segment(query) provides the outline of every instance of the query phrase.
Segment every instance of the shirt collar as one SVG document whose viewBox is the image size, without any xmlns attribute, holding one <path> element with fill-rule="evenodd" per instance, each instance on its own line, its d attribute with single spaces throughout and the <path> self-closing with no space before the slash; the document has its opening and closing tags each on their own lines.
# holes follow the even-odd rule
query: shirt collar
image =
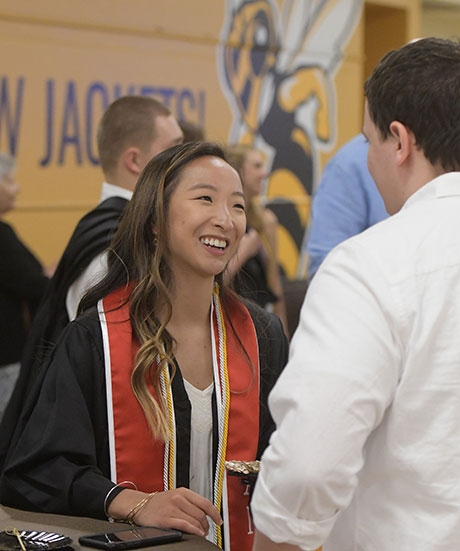
<svg viewBox="0 0 460 551">
<path fill-rule="evenodd" d="M 118 186 L 105 182 L 103 182 L 102 187 L 100 202 L 112 197 L 121 197 L 125 199 L 130 200 L 132 197 L 133 192 L 125 188 Z"/>
<path fill-rule="evenodd" d="M 422 201 L 443 197 L 460 195 L 460 172 L 450 172 L 441 175 L 435 178 L 420 188 L 408 198 L 402 208 L 402 210 Z"/>
</svg>

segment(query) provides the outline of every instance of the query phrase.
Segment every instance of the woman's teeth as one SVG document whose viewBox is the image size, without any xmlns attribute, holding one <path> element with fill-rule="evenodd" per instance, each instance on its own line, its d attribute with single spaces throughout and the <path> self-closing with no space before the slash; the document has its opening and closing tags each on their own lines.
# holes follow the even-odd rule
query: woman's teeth
<svg viewBox="0 0 460 551">
<path fill-rule="evenodd" d="M 225 249 L 227 245 L 227 241 L 223 240 L 212 238 L 205 237 L 200 239 L 201 242 L 206 245 L 222 249 Z"/>
</svg>

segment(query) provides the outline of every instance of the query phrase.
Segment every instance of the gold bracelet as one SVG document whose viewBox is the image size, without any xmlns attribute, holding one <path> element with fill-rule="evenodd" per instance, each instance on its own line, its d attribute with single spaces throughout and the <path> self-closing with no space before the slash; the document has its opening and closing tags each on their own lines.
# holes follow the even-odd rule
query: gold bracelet
<svg viewBox="0 0 460 551">
<path fill-rule="evenodd" d="M 106 495 L 105 497 L 103 506 L 104 512 L 109 522 L 123 522 L 123 519 L 115 519 L 111 517 L 108 513 L 107 508 L 107 503 L 110 496 L 115 489 L 120 487 L 124 487 L 124 485 L 129 484 L 133 486 L 136 491 L 137 487 L 133 482 L 129 481 L 123 481 L 113 486 Z"/>
<path fill-rule="evenodd" d="M 155 491 L 147 495 L 130 510 L 126 518 L 126 521 L 130 524 L 134 526 L 137 524 L 134 522 L 134 518 L 139 511 L 159 492 Z"/>
</svg>

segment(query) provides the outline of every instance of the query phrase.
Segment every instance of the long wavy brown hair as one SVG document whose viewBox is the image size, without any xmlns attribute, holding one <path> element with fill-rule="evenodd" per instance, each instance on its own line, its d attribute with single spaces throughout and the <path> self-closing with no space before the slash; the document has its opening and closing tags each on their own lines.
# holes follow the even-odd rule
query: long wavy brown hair
<svg viewBox="0 0 460 551">
<path fill-rule="evenodd" d="M 166 360 L 171 367 L 175 365 L 173 360 L 175 343 L 166 328 L 172 313 L 171 294 L 173 275 L 165 257 L 167 230 L 167 215 L 169 202 L 184 169 L 192 161 L 203 156 L 213 156 L 226 160 L 223 150 L 215 144 L 207 142 L 191 142 L 168 149 L 155 157 L 147 164 L 138 181 L 132 198 L 125 210 L 118 229 L 108 250 L 108 272 L 105 278 L 85 295 L 79 306 L 79 314 L 94 307 L 100 299 L 116 289 L 130 285 L 129 302 L 130 321 L 133 331 L 140 344 L 131 377 L 131 384 L 136 397 L 143 410 L 154 437 L 166 441 L 169 437 L 169 429 L 165 406 L 160 389 L 160 378 L 161 370 L 157 368 L 157 357 Z M 222 284 L 222 274 L 218 274 L 215 279 L 219 284 L 223 308 L 232 293 Z M 158 311 L 167 312 L 162 323 L 157 317 Z M 149 391 L 147 381 L 151 382 L 155 390 L 156 398 Z"/>
</svg>

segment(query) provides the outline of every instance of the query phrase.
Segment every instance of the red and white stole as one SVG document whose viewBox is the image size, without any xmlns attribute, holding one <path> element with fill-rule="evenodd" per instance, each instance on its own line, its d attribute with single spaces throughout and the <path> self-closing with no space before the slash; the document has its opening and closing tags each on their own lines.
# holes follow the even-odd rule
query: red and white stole
<svg viewBox="0 0 460 551">
<path fill-rule="evenodd" d="M 230 300 L 228 315 L 236 332 L 254 367 L 253 375 L 239 342 L 224 315 L 217 288 L 212 299 L 211 315 L 214 380 L 216 394 L 218 433 L 219 437 L 216 470 L 214 477 L 214 503 L 224 519 L 224 536 L 220 527 L 212 526 L 214 543 L 222 548 L 224 538 L 226 551 L 248 551 L 252 549 L 253 533 L 249 511 L 249 493 L 239 477 L 227 476 L 225 460 L 253 461 L 256 457 L 259 433 L 259 368 L 257 336 L 251 316 L 245 307 L 235 299 Z M 142 410 L 131 388 L 131 374 L 139 345 L 132 333 L 129 317 L 129 304 L 125 303 L 129 291 L 125 287 L 112 293 L 99 302 L 98 307 L 104 344 L 111 480 L 116 483 L 126 480 L 134 482 L 141 491 L 148 492 L 175 489 L 176 455 L 176 425 L 174 417 L 174 401 L 169 378 L 169 371 L 166 365 L 157 366 L 161 371 L 161 390 L 168 407 L 171 438 L 167 444 L 154 440 Z M 156 397 L 153 387 L 149 385 L 150 392 Z"/>
</svg>

